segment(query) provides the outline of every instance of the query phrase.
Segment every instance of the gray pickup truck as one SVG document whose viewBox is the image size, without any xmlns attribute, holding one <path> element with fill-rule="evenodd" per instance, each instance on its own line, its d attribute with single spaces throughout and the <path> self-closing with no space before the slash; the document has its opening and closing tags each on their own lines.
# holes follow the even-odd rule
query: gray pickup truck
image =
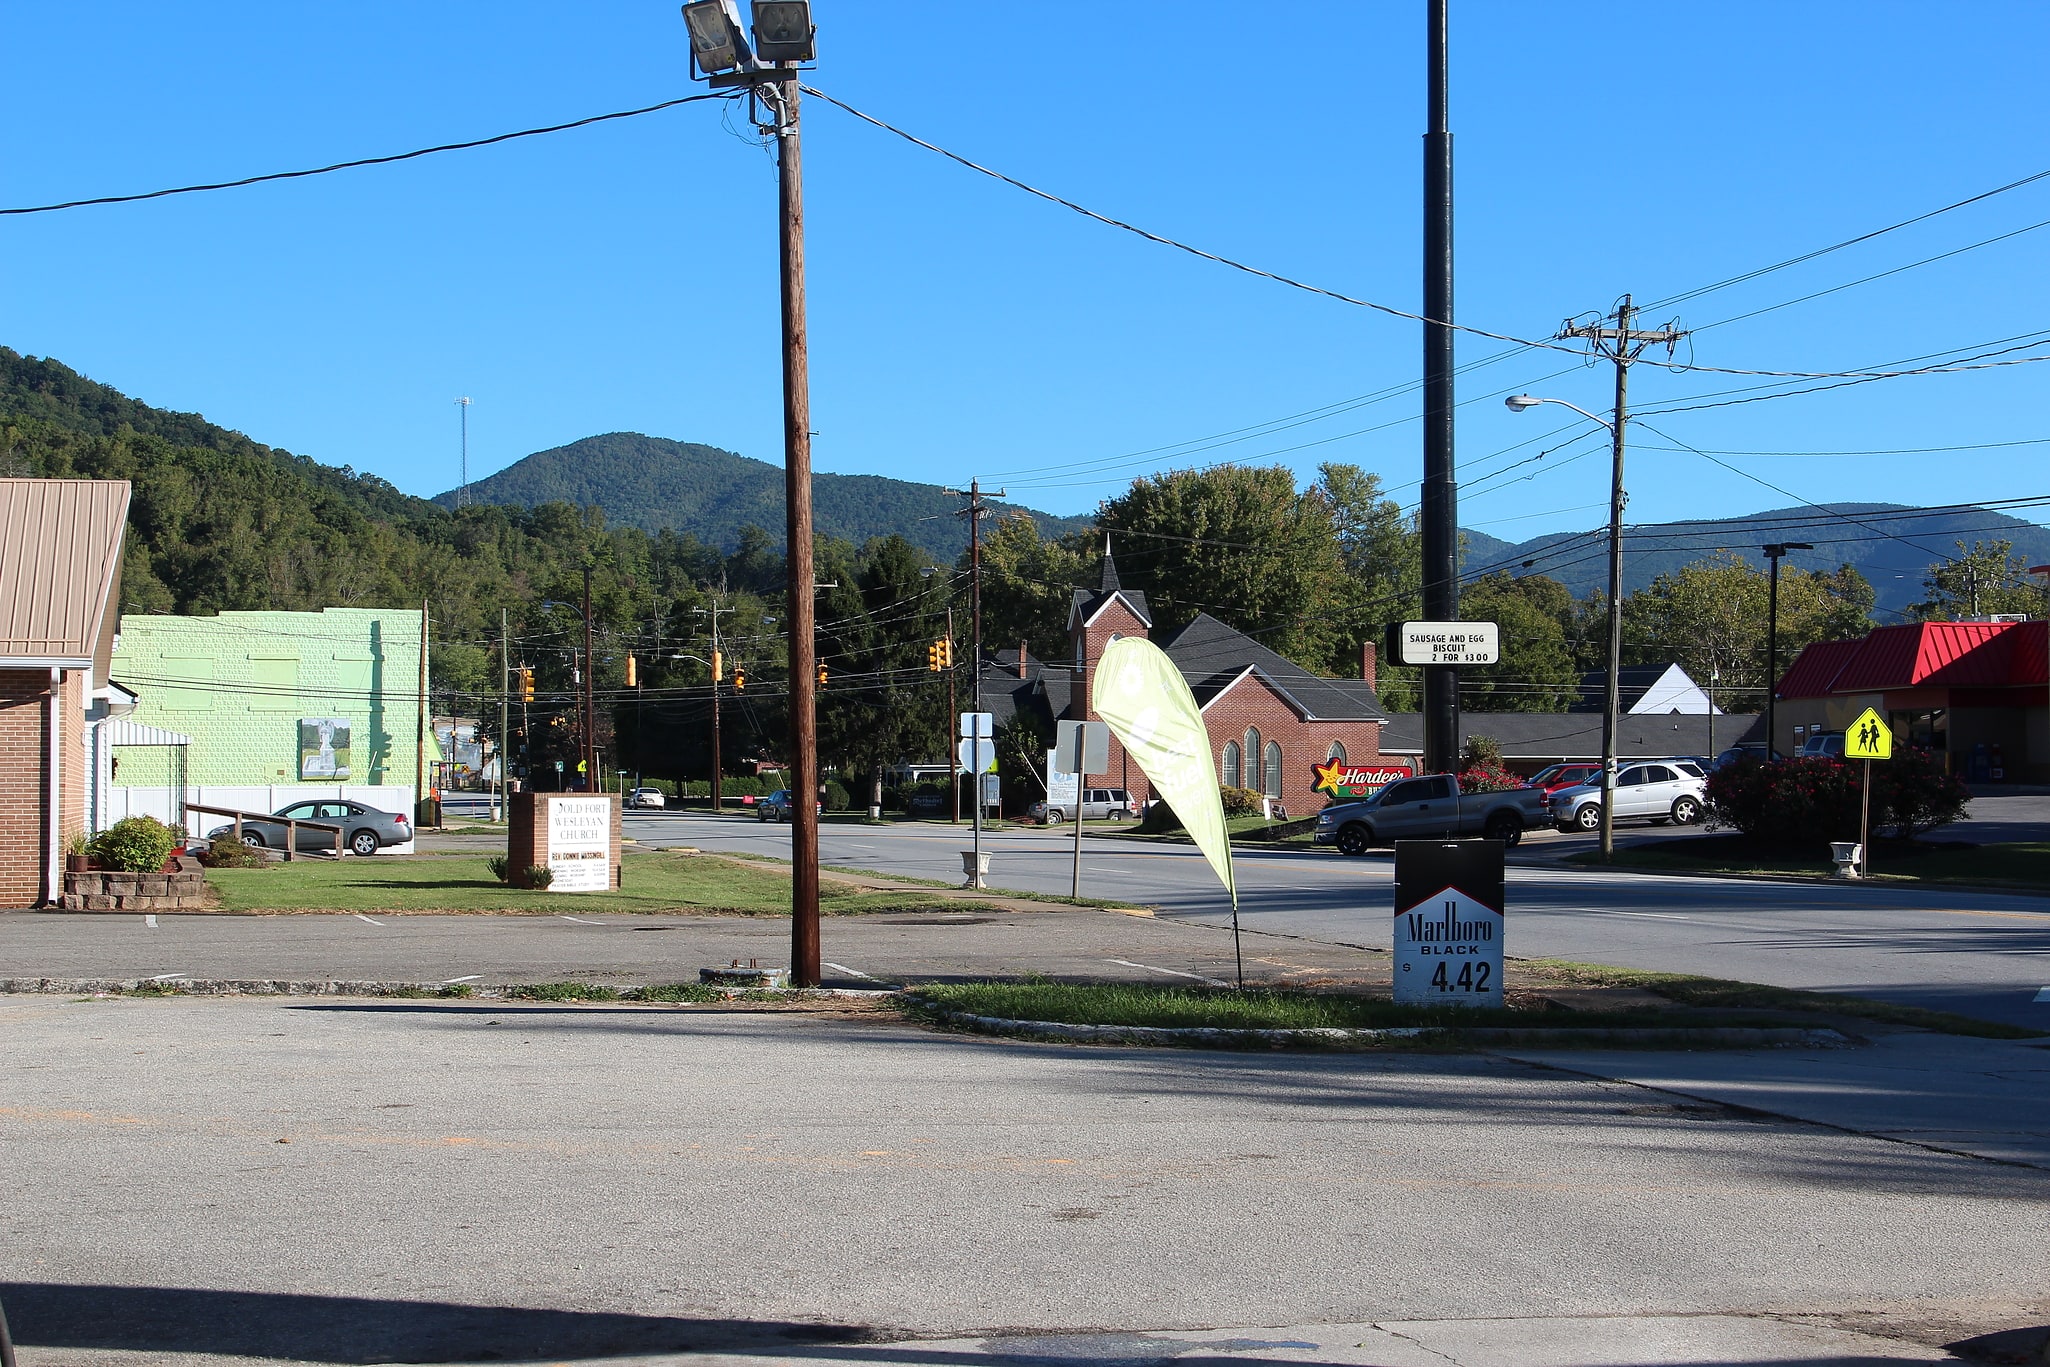
<svg viewBox="0 0 2050 1367">
<path fill-rule="evenodd" d="M 1513 846 L 1519 843 L 1525 830 L 1551 824 L 1548 795 L 1540 788 L 1522 788 L 1483 794 L 1460 794 L 1456 775 L 1437 774 L 1397 780 L 1364 801 L 1330 806 L 1319 814 L 1314 839 L 1317 844 L 1335 844 L 1344 855 L 1360 855 L 1376 845 L 1389 845 L 1397 840 L 1481 836 Z"/>
</svg>

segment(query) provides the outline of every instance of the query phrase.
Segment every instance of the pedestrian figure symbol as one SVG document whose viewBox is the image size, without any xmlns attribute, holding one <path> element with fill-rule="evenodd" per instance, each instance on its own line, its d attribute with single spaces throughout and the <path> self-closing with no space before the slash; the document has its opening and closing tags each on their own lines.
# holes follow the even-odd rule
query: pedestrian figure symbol
<svg viewBox="0 0 2050 1367">
<path fill-rule="evenodd" d="M 1891 729 L 1883 718 L 1874 709 L 1868 708 L 1853 724 L 1846 737 L 1845 758 L 1855 760 L 1887 760 L 1891 758 L 1893 737 Z"/>
</svg>

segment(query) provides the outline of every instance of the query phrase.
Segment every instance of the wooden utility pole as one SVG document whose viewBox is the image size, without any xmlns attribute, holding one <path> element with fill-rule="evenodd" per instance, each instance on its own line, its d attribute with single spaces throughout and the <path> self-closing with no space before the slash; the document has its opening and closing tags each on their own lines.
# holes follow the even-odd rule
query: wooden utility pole
<svg viewBox="0 0 2050 1367">
<path fill-rule="evenodd" d="M 948 714 L 943 727 L 943 741 L 949 761 L 950 789 L 952 796 L 952 822 L 958 824 L 960 817 L 958 750 L 955 737 L 957 709 L 956 682 L 957 678 L 952 659 L 954 632 L 953 606 L 950 601 L 947 611 L 947 644 Z"/>
<path fill-rule="evenodd" d="M 818 986 L 821 970 L 817 797 L 819 790 L 815 703 L 814 581 L 803 213 L 798 72 L 792 70 L 758 89 L 772 95 L 778 145 L 779 222 L 787 523 L 788 698 L 792 773 L 792 984 L 802 987 Z"/>
<path fill-rule="evenodd" d="M 596 765 L 595 727 L 593 631 L 591 609 L 592 566 L 587 562 L 584 567 L 582 608 L 584 623 L 584 642 L 581 696 L 579 700 L 583 734 L 580 761 L 585 777 L 585 793 L 598 792 Z"/>
<path fill-rule="evenodd" d="M 1652 345 L 1662 344 L 1670 348 L 1688 334 L 1675 328 L 1638 330 L 1631 327 L 1637 312 L 1627 293 L 1618 304 L 1613 319 L 1582 326 L 1567 326 L 1556 335 L 1559 340 L 1578 338 L 1589 341 L 1598 355 L 1611 360 L 1615 368 L 1614 408 L 1611 422 L 1612 452 L 1608 560 L 1607 674 L 1603 718 L 1603 756 L 1600 815 L 1600 851 L 1604 863 L 1613 858 L 1613 815 L 1620 705 L 1620 663 L 1622 628 L 1622 518 L 1627 499 L 1624 480 L 1626 439 L 1628 366 Z"/>
<path fill-rule="evenodd" d="M 986 495 L 980 490 L 979 479 L 972 479 L 967 490 L 949 488 L 943 491 L 968 498 L 967 507 L 955 511 L 956 515 L 968 518 L 970 527 L 971 583 L 971 712 L 980 712 L 981 646 L 979 524 L 988 514 L 985 502 Z M 981 775 L 970 776 L 973 792 L 973 810 L 979 817 L 983 809 Z M 1000 489 L 992 496 L 1003 497 L 1007 491 Z"/>
<path fill-rule="evenodd" d="M 510 641 L 507 609 L 501 608 L 501 664 L 500 729 L 498 735 L 497 775 L 498 813 L 500 819 L 509 819 L 506 799 L 508 795 L 509 713 L 510 669 Z"/>
</svg>

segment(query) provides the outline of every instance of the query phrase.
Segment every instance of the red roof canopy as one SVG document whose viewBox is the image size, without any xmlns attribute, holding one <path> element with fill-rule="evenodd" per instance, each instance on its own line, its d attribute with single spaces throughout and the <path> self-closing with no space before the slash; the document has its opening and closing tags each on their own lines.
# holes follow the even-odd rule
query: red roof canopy
<svg viewBox="0 0 2050 1367">
<path fill-rule="evenodd" d="M 2029 622 L 1929 622 L 1877 629 L 1861 640 L 1817 643 L 1804 650 L 1780 681 L 1778 694 L 1782 699 L 1929 687 L 1993 688 L 2026 686 L 2046 681 L 2045 622 Z"/>
</svg>

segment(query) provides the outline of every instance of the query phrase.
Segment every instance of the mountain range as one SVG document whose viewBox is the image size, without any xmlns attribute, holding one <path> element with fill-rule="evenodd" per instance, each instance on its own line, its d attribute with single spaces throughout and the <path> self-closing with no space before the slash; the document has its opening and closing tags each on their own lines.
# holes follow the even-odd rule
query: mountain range
<svg viewBox="0 0 2050 1367">
<path fill-rule="evenodd" d="M 470 502 L 534 506 L 553 501 L 603 508 L 608 524 L 692 533 L 708 544 L 733 547 L 745 526 L 762 527 L 780 548 L 786 529 L 783 468 L 715 447 L 617 431 L 535 453 L 467 487 Z M 858 544 L 896 532 L 930 554 L 952 559 L 966 547 L 966 520 L 958 515 L 964 500 L 938 486 L 873 475 L 813 474 L 813 515 L 816 532 Z M 992 500 L 997 515 L 1022 510 L 1034 516 L 1044 537 L 1060 536 L 1091 525 L 1088 517 L 1059 517 Z M 457 490 L 438 494 L 433 501 L 446 509 L 457 505 Z"/>
</svg>

